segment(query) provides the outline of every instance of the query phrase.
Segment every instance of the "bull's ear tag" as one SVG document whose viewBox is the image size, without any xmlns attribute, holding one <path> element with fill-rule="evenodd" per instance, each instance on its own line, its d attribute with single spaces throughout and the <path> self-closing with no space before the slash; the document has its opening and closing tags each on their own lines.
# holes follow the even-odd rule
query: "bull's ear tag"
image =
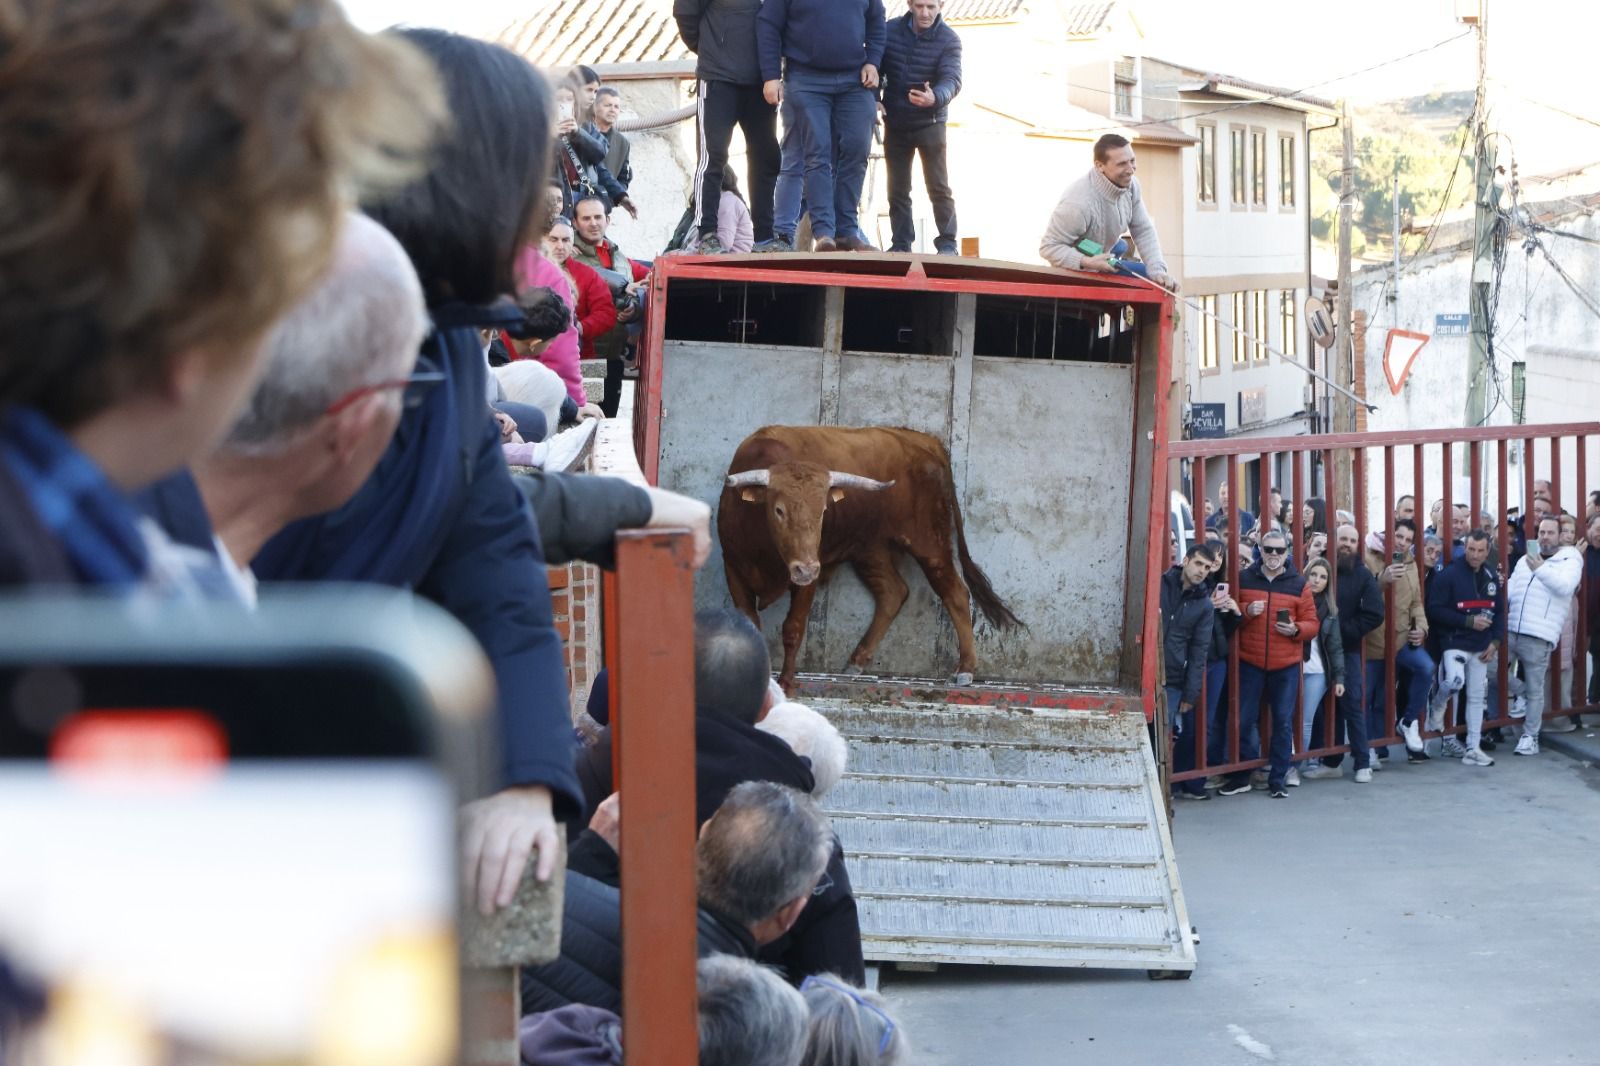
<svg viewBox="0 0 1600 1066">
<path fill-rule="evenodd" d="M 836 487 L 830 490 L 830 497 L 833 502 L 838 502 L 843 499 L 846 494 L 845 489 Z"/>
<path fill-rule="evenodd" d="M 741 490 L 741 499 L 745 502 L 760 502 L 763 494 L 762 490 L 758 487 L 746 487 Z"/>
</svg>

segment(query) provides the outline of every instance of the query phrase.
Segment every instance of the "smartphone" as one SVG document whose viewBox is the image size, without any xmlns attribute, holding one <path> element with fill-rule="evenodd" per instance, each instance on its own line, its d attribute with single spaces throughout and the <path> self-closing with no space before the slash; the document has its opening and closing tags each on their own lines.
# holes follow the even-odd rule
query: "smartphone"
<svg viewBox="0 0 1600 1066">
<path fill-rule="evenodd" d="M 574 116 L 573 111 L 573 103 L 564 101 L 560 103 L 558 112 L 560 120 L 565 121 L 572 120 Z"/>
<path fill-rule="evenodd" d="M 1286 624 L 1291 622 L 1291 612 L 1287 609 L 1279 609 L 1276 614 L 1277 622 Z"/>
<path fill-rule="evenodd" d="M 1392 553 L 1392 565 L 1405 565 L 1409 560 L 1409 553 L 1404 551 L 1396 551 Z"/>
<path fill-rule="evenodd" d="M 1224 596 L 1229 596 L 1230 585 L 1226 582 L 1218 582 L 1215 587 L 1216 591 Z"/>
</svg>

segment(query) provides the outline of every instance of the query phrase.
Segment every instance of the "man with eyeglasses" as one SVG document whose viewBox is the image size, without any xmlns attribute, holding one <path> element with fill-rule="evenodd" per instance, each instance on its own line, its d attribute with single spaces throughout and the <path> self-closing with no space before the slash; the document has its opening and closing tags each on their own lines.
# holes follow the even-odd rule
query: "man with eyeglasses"
<svg viewBox="0 0 1600 1066">
<path fill-rule="evenodd" d="M 416 352 L 429 327 L 422 289 L 410 261 L 396 239 L 377 223 L 359 214 L 349 215 L 328 273 L 275 328 L 266 346 L 265 369 L 240 416 L 219 448 L 192 466 L 193 483 L 183 474 L 162 483 L 144 498 L 145 506 L 178 541 L 193 547 L 215 548 L 239 598 L 253 605 L 256 585 L 248 567 L 267 540 L 297 519 L 334 510 L 348 501 L 367 479 L 387 447 L 403 411 L 444 378 L 437 368 L 418 360 Z"/>
<path fill-rule="evenodd" d="M 1241 572 L 1236 598 L 1244 616 L 1238 631 L 1240 672 L 1238 688 L 1239 756 L 1243 762 L 1259 758 L 1258 709 L 1264 696 L 1271 712 L 1271 748 L 1267 787 L 1272 798 L 1287 798 L 1286 780 L 1293 753 L 1293 719 L 1305 644 L 1316 637 L 1320 628 L 1313 597 L 1303 577 L 1286 569 L 1288 541 L 1281 531 L 1269 530 L 1259 538 L 1260 561 Z M 1237 795 L 1252 789 L 1249 770 L 1229 774 L 1218 793 L 1224 796 Z"/>
</svg>

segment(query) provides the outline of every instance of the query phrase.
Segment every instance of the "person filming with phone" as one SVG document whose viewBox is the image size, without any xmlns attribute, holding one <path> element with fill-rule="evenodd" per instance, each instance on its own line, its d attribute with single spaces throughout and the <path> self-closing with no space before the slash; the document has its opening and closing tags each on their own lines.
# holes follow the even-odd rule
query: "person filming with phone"
<svg viewBox="0 0 1600 1066">
<path fill-rule="evenodd" d="M 1153 222 L 1143 202 L 1134 150 L 1126 137 L 1108 132 L 1094 143 L 1094 168 L 1064 191 L 1050 218 L 1040 245 L 1040 256 L 1055 267 L 1094 272 L 1139 274 L 1176 293 L 1178 285 L 1169 273 Z M 1140 261 L 1126 259 L 1125 232 L 1132 236 Z"/>
<path fill-rule="evenodd" d="M 937 230 L 934 246 L 939 255 L 958 255 L 956 211 L 946 163 L 946 128 L 948 105 L 961 89 L 961 40 L 941 17 L 941 0 L 908 0 L 908 13 L 888 24 L 882 75 L 882 107 L 885 127 L 884 150 L 887 172 L 893 253 L 914 251 L 916 234 L 911 197 L 913 156 L 921 152 L 924 181 Z"/>
<path fill-rule="evenodd" d="M 1237 600 L 1244 616 L 1237 635 L 1239 658 L 1238 705 L 1239 757 L 1242 762 L 1260 758 L 1257 711 L 1264 696 L 1271 712 L 1271 747 L 1267 786 L 1272 798 L 1287 798 L 1286 780 L 1293 753 L 1293 717 L 1300 680 L 1304 644 L 1317 636 L 1320 626 L 1312 594 L 1303 577 L 1287 570 L 1288 541 L 1282 531 L 1270 530 L 1259 538 L 1260 560 L 1240 573 Z M 1226 796 L 1251 791 L 1250 771 L 1229 774 L 1218 794 Z"/>
</svg>

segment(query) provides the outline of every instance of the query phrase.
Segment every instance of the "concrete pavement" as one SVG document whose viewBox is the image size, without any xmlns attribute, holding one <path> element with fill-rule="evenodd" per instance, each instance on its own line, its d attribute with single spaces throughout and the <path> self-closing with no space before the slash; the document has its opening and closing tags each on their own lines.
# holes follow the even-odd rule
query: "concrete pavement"
<svg viewBox="0 0 1600 1066">
<path fill-rule="evenodd" d="M 1282 801 L 1261 792 L 1179 806 L 1174 832 L 1191 921 L 1200 930 L 1199 969 L 1188 982 L 1150 982 L 1142 972 L 947 967 L 934 974 L 884 973 L 883 986 L 926 1066 L 1084 1064 L 1213 1066 L 1442 1064 L 1599 1063 L 1600 857 L 1600 728 L 1563 736 L 1563 750 L 1586 744 L 1593 757 L 1584 763 L 1559 752 L 1552 736 L 1537 758 L 1518 758 L 1503 744 L 1492 768 L 1469 768 L 1452 759 L 1382 770 L 1372 785 L 1358 786 L 1349 778 L 1308 782 Z"/>
</svg>

